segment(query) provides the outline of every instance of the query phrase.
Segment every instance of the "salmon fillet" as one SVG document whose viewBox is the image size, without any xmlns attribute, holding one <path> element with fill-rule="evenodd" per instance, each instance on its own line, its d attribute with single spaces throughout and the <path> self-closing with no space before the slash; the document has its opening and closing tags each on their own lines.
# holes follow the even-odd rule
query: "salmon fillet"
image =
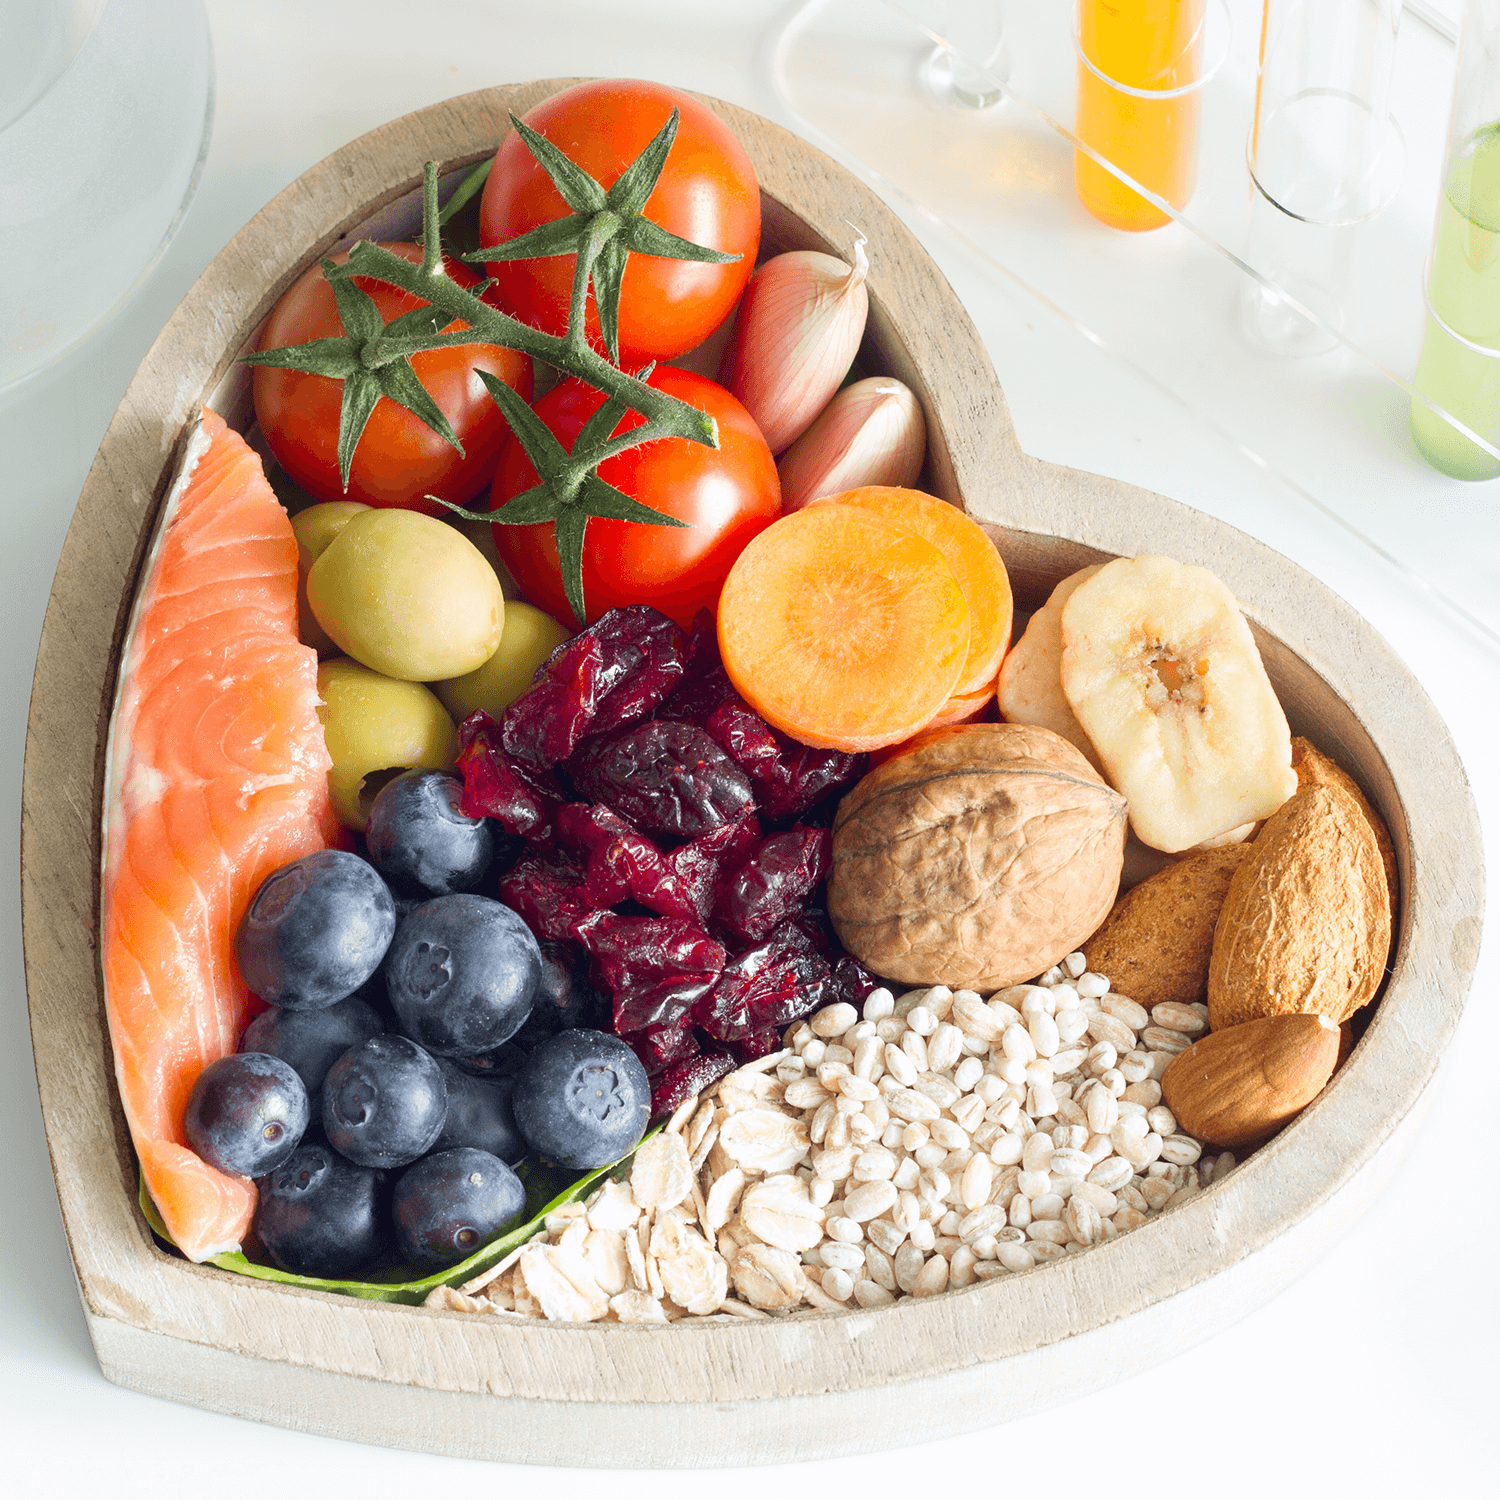
<svg viewBox="0 0 1500 1500">
<path fill-rule="evenodd" d="M 234 931 L 257 888 L 273 870 L 338 838 L 326 782 L 330 763 L 317 713 L 316 656 L 297 636 L 297 548 L 289 521 L 264 476 L 258 456 L 217 415 L 205 409 L 168 502 L 126 637 L 105 775 L 102 953 L 106 1006 L 121 1100 L 148 1189 L 175 1243 L 195 1262 L 239 1247 L 254 1215 L 254 1183 L 215 1171 L 188 1148 L 182 1128 L 187 1098 L 205 1065 L 236 1050 L 251 999 L 233 958 Z"/>
</svg>

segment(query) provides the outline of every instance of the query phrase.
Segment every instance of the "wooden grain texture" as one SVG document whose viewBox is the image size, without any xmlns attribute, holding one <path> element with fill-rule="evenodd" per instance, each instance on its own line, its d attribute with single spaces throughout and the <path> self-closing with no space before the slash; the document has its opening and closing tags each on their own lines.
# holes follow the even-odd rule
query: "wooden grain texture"
<svg viewBox="0 0 1500 1500">
<path fill-rule="evenodd" d="M 494 150 L 506 121 L 563 85 L 555 80 L 480 92 L 393 122 L 336 153 L 282 193 L 213 262 L 154 343 L 105 435 L 64 547 L 43 630 L 28 730 L 23 799 L 23 928 L 37 1077 L 62 1212 L 92 1335 L 108 1377 L 141 1390 L 290 1426 L 431 1451 L 552 1463 L 703 1465 L 824 1456 L 917 1441 L 1018 1416 L 1151 1365 L 1227 1325 L 1287 1284 L 1330 1245 L 1386 1181 L 1414 1135 L 1427 1087 L 1460 1014 L 1478 952 L 1483 873 L 1477 820 L 1461 764 L 1443 725 L 1411 674 L 1371 628 L 1321 584 L 1268 549 L 1208 516 L 1142 490 L 1028 458 L 1020 449 L 984 346 L 941 274 L 885 205 L 811 147 L 748 112 L 713 103 L 745 143 L 763 183 L 768 241 L 839 249 L 853 221 L 870 236 L 871 319 L 863 360 L 912 384 L 926 406 L 933 443 L 925 483 L 987 524 L 1010 566 L 1020 607 L 1035 607 L 1064 573 L 1110 556 L 1157 552 L 1213 568 L 1244 605 L 1292 726 L 1353 772 L 1393 830 L 1403 891 L 1395 969 L 1366 1037 L 1324 1096 L 1290 1129 L 1219 1185 L 1120 1240 L 1035 1271 L 881 1311 L 661 1329 L 471 1318 L 279 1288 L 187 1263 L 155 1250 L 134 1201 L 134 1163 L 114 1091 L 97 956 L 98 837 L 103 746 L 122 622 L 184 423 L 210 393 L 246 421 L 245 382 L 233 365 L 277 296 L 311 260 L 360 227 L 409 219 L 425 159 L 456 168 Z M 932 1422 L 907 1417 L 917 1382 Z"/>
</svg>

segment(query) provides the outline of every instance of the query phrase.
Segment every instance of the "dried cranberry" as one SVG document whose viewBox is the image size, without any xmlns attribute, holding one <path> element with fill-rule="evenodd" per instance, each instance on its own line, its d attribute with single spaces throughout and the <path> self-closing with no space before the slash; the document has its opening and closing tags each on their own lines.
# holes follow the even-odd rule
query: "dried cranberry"
<svg viewBox="0 0 1500 1500">
<path fill-rule="evenodd" d="M 592 723 L 599 699 L 605 691 L 603 648 L 596 637 L 585 633 L 565 642 L 539 670 L 532 687 L 511 703 L 504 714 L 502 733 L 507 752 L 539 768 L 550 768 L 571 754 Z"/>
<path fill-rule="evenodd" d="M 801 745 L 773 730 L 783 750 L 782 759 L 774 776 L 756 785 L 757 796 L 767 817 L 798 817 L 832 790 L 851 786 L 863 776 L 868 765 L 868 756 Z"/>
<path fill-rule="evenodd" d="M 725 704 L 745 706 L 721 666 L 714 666 L 704 676 L 684 681 L 662 705 L 661 717 L 702 727 Z"/>
<path fill-rule="evenodd" d="M 749 1033 L 746 1037 L 731 1043 L 731 1051 L 738 1063 L 742 1065 L 781 1050 L 783 1043 L 783 1029 L 776 1027 L 769 1027 Z"/>
<path fill-rule="evenodd" d="M 695 1055 L 700 1051 L 690 1020 L 685 1017 L 669 1024 L 647 1028 L 624 1038 L 634 1051 L 648 1072 L 654 1074 L 670 1064 Z"/>
<path fill-rule="evenodd" d="M 742 941 L 756 942 L 764 938 L 784 919 L 802 906 L 805 899 L 826 874 L 831 860 L 832 835 L 828 829 L 799 827 L 766 838 L 748 858 L 719 882 L 715 904 L 715 917 L 729 933 Z"/>
<path fill-rule="evenodd" d="M 563 797 L 553 778 L 513 758 L 502 748 L 500 727 L 484 711 L 477 711 L 463 720 L 458 731 L 460 751 L 455 765 L 465 784 L 459 809 L 468 817 L 493 817 L 507 834 L 516 835 L 535 843 L 550 840 L 553 816 Z"/>
<path fill-rule="evenodd" d="M 682 884 L 694 906 L 701 924 L 706 925 L 712 912 L 716 885 L 721 869 L 733 869 L 747 857 L 761 839 L 759 824 L 753 812 L 747 812 L 741 818 L 680 845 L 665 856 L 669 868 Z"/>
<path fill-rule="evenodd" d="M 586 857 L 585 892 L 596 907 L 611 907 L 631 898 L 661 915 L 687 919 L 696 923 L 702 921 L 686 884 L 671 868 L 662 852 L 623 818 L 602 804 L 568 803 L 558 811 L 558 834 L 564 845 Z"/>
<path fill-rule="evenodd" d="M 825 992 L 830 975 L 828 964 L 812 948 L 804 934 L 788 923 L 768 940 L 735 956 L 726 964 L 714 989 L 695 1005 L 691 1018 L 714 1038 L 727 1041 L 741 1039 L 761 1029 L 782 1027 L 826 1002 Z"/>
<path fill-rule="evenodd" d="M 560 942 L 572 938 L 574 924 L 598 910 L 586 893 L 583 874 L 571 861 L 561 856 L 531 853 L 526 856 L 498 882 L 499 899 L 519 914 L 538 939 Z"/>
<path fill-rule="evenodd" d="M 866 757 L 803 745 L 774 730 L 737 696 L 721 703 L 702 722 L 705 729 L 746 772 L 751 781 L 759 807 L 767 818 L 798 816 L 832 789 L 856 781 L 865 763 Z"/>
<path fill-rule="evenodd" d="M 606 732 L 634 722 L 655 708 L 683 676 L 684 635 L 672 621 L 647 605 L 636 605 L 609 611 L 591 626 L 559 647 L 539 670 L 532 687 L 508 708 L 504 722 L 504 745 L 511 754 L 534 765 L 547 768 L 569 757 L 586 734 Z"/>
<path fill-rule="evenodd" d="M 717 636 L 717 625 L 714 613 L 707 609 L 700 609 L 695 616 L 683 652 L 684 679 L 691 679 L 700 677 L 720 667 L 721 661 Z"/>
<path fill-rule="evenodd" d="M 702 1053 L 674 1064 L 653 1079 L 651 1111 L 653 1119 L 669 1115 L 689 1099 L 709 1087 L 734 1069 L 736 1062 L 731 1053 L 715 1050 Z"/>
<path fill-rule="evenodd" d="M 664 917 L 640 918 L 598 910 L 575 924 L 574 934 L 595 960 L 604 983 L 613 998 L 615 1030 L 620 1034 L 669 1023 L 683 1016 L 715 983 L 724 965 L 726 950 L 693 922 Z"/>
<path fill-rule="evenodd" d="M 860 1009 L 864 1001 L 872 991 L 880 986 L 880 981 L 854 957 L 847 955 L 834 962 L 823 1004 L 842 1002 L 850 1004 Z"/>
<path fill-rule="evenodd" d="M 684 676 L 687 640 L 680 628 L 670 619 L 649 606 L 639 604 L 610 610 L 587 630 L 599 640 L 604 653 L 604 672 L 610 684 L 598 705 L 589 733 L 604 733 L 635 723 L 656 708 Z"/>
<path fill-rule="evenodd" d="M 690 839 L 736 819 L 753 806 L 749 779 L 720 746 L 701 730 L 679 722 L 656 720 L 587 744 L 567 767 L 577 789 L 591 800 L 606 803 L 646 832 Z"/>
</svg>

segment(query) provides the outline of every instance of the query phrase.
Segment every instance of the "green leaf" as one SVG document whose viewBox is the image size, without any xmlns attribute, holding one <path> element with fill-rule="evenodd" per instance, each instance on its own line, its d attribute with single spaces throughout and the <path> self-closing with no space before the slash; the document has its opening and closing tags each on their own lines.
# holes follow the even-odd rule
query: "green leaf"
<svg viewBox="0 0 1500 1500">
<path fill-rule="evenodd" d="M 641 503 L 600 479 L 595 472 L 585 478 L 576 507 L 597 518 L 685 528 L 689 523 Z"/>
<path fill-rule="evenodd" d="M 591 448 L 601 445 L 610 438 L 627 408 L 623 400 L 616 397 L 606 400 L 587 421 L 575 440 L 573 450 L 574 454 L 587 454 Z"/>
<path fill-rule="evenodd" d="M 334 293 L 337 309 L 346 334 L 355 341 L 363 342 L 379 336 L 384 330 L 385 325 L 374 299 L 350 279 L 329 277 L 328 271 L 335 268 L 332 262 L 326 259 L 321 263 Z"/>
<path fill-rule="evenodd" d="M 627 248 L 620 238 L 613 238 L 603 246 L 592 267 L 596 305 L 601 332 L 612 361 L 619 364 L 618 318 L 623 276 L 628 254 Z"/>
<path fill-rule="evenodd" d="M 594 214 L 605 208 L 608 201 L 604 190 L 598 182 L 544 137 L 512 113 L 511 123 L 532 155 L 542 166 L 571 209 L 580 214 Z"/>
<path fill-rule="evenodd" d="M 338 453 L 343 489 L 347 493 L 352 460 L 360 437 L 382 393 L 380 380 L 375 374 L 361 369 L 350 374 L 344 381 L 341 403 Z"/>
<path fill-rule="evenodd" d="M 419 418 L 428 428 L 441 437 L 462 456 L 464 451 L 448 420 L 419 379 L 409 362 L 402 361 L 380 367 L 377 376 L 382 393 Z"/>
<path fill-rule="evenodd" d="M 442 330 L 452 319 L 436 307 L 429 305 L 413 309 L 387 323 L 375 340 L 380 343 L 412 337 L 429 336 L 440 336 Z M 472 341 L 473 337 L 470 333 L 468 337 Z"/>
<path fill-rule="evenodd" d="M 322 375 L 341 380 L 362 368 L 357 345 L 347 337 L 331 337 L 254 353 L 243 358 L 243 363 L 254 366 L 266 366 Z"/>
<path fill-rule="evenodd" d="M 581 573 L 583 544 L 589 515 L 582 507 L 569 505 L 562 508 L 555 517 L 554 536 L 565 594 L 580 626 L 587 624 L 585 602 Z"/>
<path fill-rule="evenodd" d="M 619 176 L 607 195 L 608 206 L 623 217 L 641 214 L 655 188 L 665 164 L 679 126 L 680 112 L 674 107 L 666 123 L 635 160 Z"/>
<path fill-rule="evenodd" d="M 741 259 L 741 255 L 713 250 L 672 234 L 645 217 L 638 217 L 628 221 L 621 235 L 630 251 L 656 257 L 714 264 L 732 263 Z"/>
<path fill-rule="evenodd" d="M 478 374 L 498 406 L 540 477 L 550 478 L 567 456 L 566 452 L 530 405 L 510 387 L 489 372 L 478 370 Z"/>
<path fill-rule="evenodd" d="M 556 517 L 561 506 L 551 482 L 541 484 L 514 496 L 486 517 L 494 523 L 509 525 L 528 525 L 549 523 Z"/>
<path fill-rule="evenodd" d="M 526 1162 L 516 1170 L 527 1190 L 526 1221 L 484 1246 L 461 1263 L 439 1272 L 423 1275 L 417 1268 L 391 1261 L 367 1273 L 366 1279 L 330 1279 L 300 1276 L 249 1260 L 243 1253 L 233 1252 L 211 1257 L 208 1263 L 221 1269 L 257 1279 L 321 1291 L 340 1293 L 375 1301 L 419 1304 L 439 1285 L 457 1286 L 483 1273 L 541 1231 L 547 1215 L 587 1194 L 605 1176 L 621 1173 L 634 1151 L 618 1162 L 578 1175 Z M 153 1232 L 170 1246 L 174 1245 L 146 1188 L 143 1176 L 137 1188 L 140 1207 Z M 658 1126 L 643 1137 L 642 1141 L 657 1133 Z"/>
<path fill-rule="evenodd" d="M 558 256 L 575 253 L 586 231 L 591 215 L 573 214 L 548 222 L 499 244 L 472 252 L 462 257 L 466 261 L 504 261 Z"/>
<path fill-rule="evenodd" d="M 361 362 L 364 368 L 378 369 L 398 361 L 407 361 L 414 354 L 434 349 L 472 345 L 480 342 L 471 331 L 456 331 L 450 334 L 423 335 L 415 334 L 393 339 L 386 334 L 367 343 Z"/>
<path fill-rule="evenodd" d="M 450 196 L 438 217 L 439 226 L 446 225 L 450 219 L 478 194 L 485 184 L 494 162 L 492 154 L 474 167 L 461 181 Z"/>
</svg>

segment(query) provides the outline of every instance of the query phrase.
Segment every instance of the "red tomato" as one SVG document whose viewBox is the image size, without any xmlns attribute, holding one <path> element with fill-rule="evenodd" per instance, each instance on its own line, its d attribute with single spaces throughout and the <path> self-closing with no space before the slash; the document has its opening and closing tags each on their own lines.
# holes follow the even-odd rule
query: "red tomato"
<svg viewBox="0 0 1500 1500">
<path fill-rule="evenodd" d="M 411 358 L 412 368 L 447 419 L 465 450 L 463 456 L 413 414 L 383 396 L 371 414 L 352 459 L 348 492 L 344 490 L 338 460 L 342 381 L 263 365 L 253 368 L 253 396 L 258 422 L 275 457 L 290 476 L 319 501 L 350 500 L 376 507 L 403 507 L 434 515 L 444 515 L 442 508 L 421 498 L 428 493 L 462 505 L 480 493 L 491 477 L 510 428 L 473 370 L 481 369 L 501 379 L 529 400 L 534 386 L 530 357 L 486 343 L 422 351 Z M 271 314 L 258 348 L 265 350 L 345 334 L 331 288 L 318 267 L 312 267 L 285 293 Z M 426 302 L 368 277 L 358 277 L 355 284 L 371 295 L 386 323 Z M 470 287 L 480 279 L 464 265 L 445 255 L 444 266 L 457 285 Z M 420 246 L 395 242 L 385 246 L 415 263 L 421 260 Z M 454 321 L 444 332 L 467 326 Z"/>
<path fill-rule="evenodd" d="M 690 95 L 651 82 L 606 80 L 580 84 L 551 97 L 523 119 L 608 190 L 666 122 L 674 106 L 680 111 L 679 128 L 662 173 L 643 213 L 668 232 L 718 251 L 741 255 L 737 262 L 716 265 L 631 254 L 624 269 L 619 316 L 620 364 L 632 370 L 652 359 L 670 359 L 698 345 L 729 315 L 753 271 L 760 231 L 760 198 L 753 165 L 727 125 Z M 481 203 L 481 242 L 489 247 L 572 212 L 516 132 L 510 133 L 499 148 Z M 489 263 L 499 305 L 516 318 L 555 336 L 566 330 L 575 259 L 572 254 L 527 261 Z M 587 328 L 595 347 L 602 347 L 592 286 L 588 295 Z"/>
<path fill-rule="evenodd" d="M 651 376 L 649 384 L 715 417 L 721 446 L 715 449 L 674 437 L 631 448 L 599 465 L 598 477 L 630 497 L 689 524 L 684 528 L 591 518 L 585 534 L 582 576 L 589 622 L 615 606 L 647 602 L 688 628 L 699 608 L 713 609 L 731 565 L 751 539 L 780 515 L 780 490 L 774 459 L 749 413 L 727 390 L 696 373 L 662 365 Z M 527 599 L 574 629 L 577 625 L 562 585 L 552 522 L 528 526 L 493 525 L 497 549 Z M 585 423 L 604 401 L 600 392 L 576 379 L 567 379 L 537 401 L 535 411 L 568 452 Z M 537 484 L 537 473 L 516 441 L 503 451 L 492 492 L 492 509 Z M 643 424 L 638 413 L 628 412 L 614 431 L 623 433 Z"/>
</svg>

